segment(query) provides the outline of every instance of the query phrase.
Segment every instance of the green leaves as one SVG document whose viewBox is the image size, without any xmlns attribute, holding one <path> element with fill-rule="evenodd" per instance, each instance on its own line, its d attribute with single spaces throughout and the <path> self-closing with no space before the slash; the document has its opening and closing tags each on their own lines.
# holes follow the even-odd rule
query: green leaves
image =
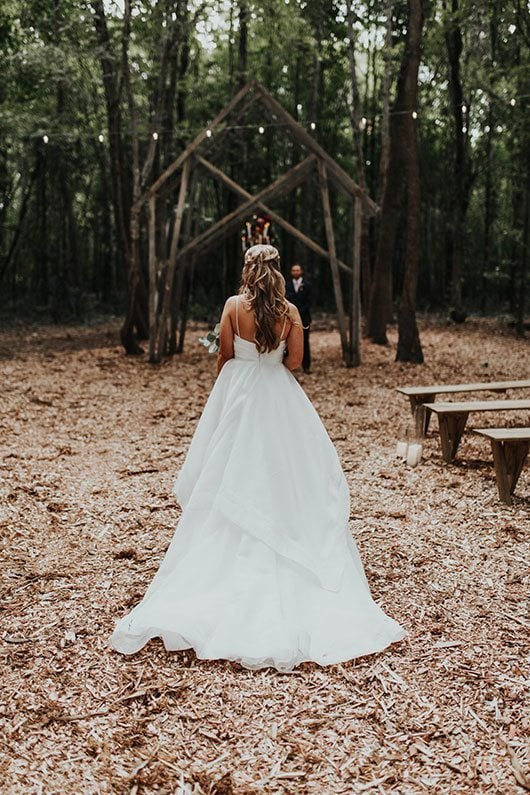
<svg viewBox="0 0 530 795">
<path fill-rule="evenodd" d="M 217 323 L 213 330 L 209 331 L 204 337 L 199 337 L 198 340 L 200 344 L 208 348 L 208 353 L 217 353 L 219 350 L 220 324 L 221 323 Z"/>
</svg>

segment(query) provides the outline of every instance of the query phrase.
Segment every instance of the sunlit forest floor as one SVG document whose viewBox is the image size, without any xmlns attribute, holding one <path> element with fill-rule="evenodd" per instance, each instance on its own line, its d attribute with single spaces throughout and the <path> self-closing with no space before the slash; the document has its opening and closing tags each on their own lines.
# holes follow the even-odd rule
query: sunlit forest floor
<svg viewBox="0 0 530 795">
<path fill-rule="evenodd" d="M 498 502 L 489 444 L 467 432 L 454 466 L 442 463 L 435 420 L 419 467 L 408 468 L 395 458 L 395 445 L 409 421 L 408 403 L 393 390 L 397 385 L 529 377 L 530 345 L 494 321 L 472 320 L 458 327 L 432 320 L 423 322 L 424 367 L 395 364 L 396 331 L 392 329 L 387 349 L 363 343 L 363 366 L 350 371 L 341 367 L 337 332 L 313 332 L 314 371 L 300 379 L 338 448 L 351 488 L 351 528 L 359 547 L 374 596 L 410 632 L 407 639 L 382 653 L 324 669 L 309 663 L 286 675 L 269 669 L 255 674 L 228 662 L 199 661 L 191 652 L 167 653 L 157 639 L 133 657 L 123 657 L 106 646 L 115 621 L 141 598 L 172 536 L 180 513 L 170 491 L 214 379 L 214 358 L 197 344 L 198 329 L 189 330 L 185 353 L 155 369 L 143 358 L 125 358 L 117 342 L 117 322 L 86 328 L 20 326 L 0 333 L 1 419 L 0 525 L 3 551 L 0 649 L 2 665 L 0 791 L 4 793 L 350 793 L 516 793 L 529 784 L 529 714 L 523 710 L 528 674 L 528 622 L 522 600 L 528 591 L 530 467 L 523 472 L 512 508 Z M 527 424 L 528 416 L 482 417 L 480 424 Z"/>
</svg>

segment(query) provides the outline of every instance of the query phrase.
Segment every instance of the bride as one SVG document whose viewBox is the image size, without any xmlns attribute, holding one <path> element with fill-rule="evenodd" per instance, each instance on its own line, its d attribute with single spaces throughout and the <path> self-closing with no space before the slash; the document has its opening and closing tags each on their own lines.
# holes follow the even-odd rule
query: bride
<svg viewBox="0 0 530 795">
<path fill-rule="evenodd" d="M 285 283 L 279 268 L 279 252 L 270 245 L 255 245 L 246 251 L 240 292 L 226 301 L 220 324 L 219 374 L 206 404 L 175 486 L 175 494 L 183 510 L 178 527 L 163 559 L 141 602 L 117 623 L 109 644 L 123 654 L 134 654 L 153 637 L 161 638 L 168 652 L 193 648 L 198 658 L 233 660 L 250 669 L 272 666 L 284 672 L 307 660 L 325 666 L 379 651 L 405 636 L 404 630 L 373 601 L 357 549 L 348 527 L 349 489 L 335 449 L 315 409 L 291 372 L 302 364 L 303 332 L 298 309 L 285 300 Z"/>
</svg>

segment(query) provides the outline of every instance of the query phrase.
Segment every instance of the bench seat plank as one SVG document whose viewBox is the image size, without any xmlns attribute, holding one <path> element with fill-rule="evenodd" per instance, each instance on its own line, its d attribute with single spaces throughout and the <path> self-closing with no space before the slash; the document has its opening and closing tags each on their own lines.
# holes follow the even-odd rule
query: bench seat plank
<svg viewBox="0 0 530 795">
<path fill-rule="evenodd" d="M 526 380 L 472 383 L 462 384 L 443 384 L 427 386 L 401 387 L 396 390 L 406 396 L 418 396 L 465 392 L 482 391 L 502 391 L 510 389 L 525 388 L 530 388 L 530 379 Z"/>
<path fill-rule="evenodd" d="M 530 410 L 530 399 L 514 399 L 512 400 L 506 400 L 447 402 L 438 401 L 431 403 L 426 403 L 425 406 L 428 410 L 438 414 L 469 412 L 477 411 L 480 412 L 510 410 Z"/>
<path fill-rule="evenodd" d="M 500 441 L 525 440 L 530 440 L 530 427 L 521 428 L 517 427 L 512 428 L 484 428 L 474 429 L 474 433 L 493 439 Z"/>
</svg>

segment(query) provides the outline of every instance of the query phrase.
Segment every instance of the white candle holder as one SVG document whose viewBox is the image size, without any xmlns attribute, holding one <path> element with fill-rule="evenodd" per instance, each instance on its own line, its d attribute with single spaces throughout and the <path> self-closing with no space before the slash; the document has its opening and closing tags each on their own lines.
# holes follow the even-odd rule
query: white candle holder
<svg viewBox="0 0 530 795">
<path fill-rule="evenodd" d="M 423 447 L 423 443 L 421 437 L 419 437 L 413 424 L 409 423 L 406 429 L 405 440 L 399 440 L 396 445 L 396 456 L 409 466 L 413 467 L 418 465 L 422 459 Z"/>
<path fill-rule="evenodd" d="M 407 441 L 398 441 L 396 445 L 396 457 L 400 458 L 402 461 L 406 461 L 408 445 Z"/>
<path fill-rule="evenodd" d="M 417 466 L 420 462 L 422 457 L 423 447 L 422 443 L 418 441 L 413 441 L 408 444 L 407 451 L 406 461 L 407 465 L 412 467 Z"/>
</svg>

